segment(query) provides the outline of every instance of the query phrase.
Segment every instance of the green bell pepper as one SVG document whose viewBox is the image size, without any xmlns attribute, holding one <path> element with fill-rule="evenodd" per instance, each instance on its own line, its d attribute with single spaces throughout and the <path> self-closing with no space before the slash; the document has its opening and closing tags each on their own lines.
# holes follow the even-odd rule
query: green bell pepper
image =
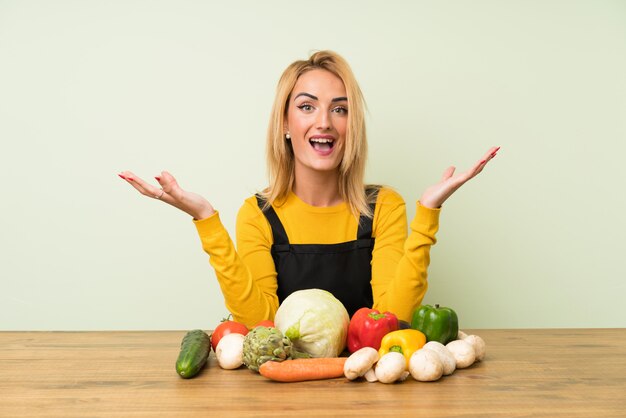
<svg viewBox="0 0 626 418">
<path fill-rule="evenodd" d="M 423 305 L 417 308 L 413 314 L 411 325 L 412 328 L 420 331 L 426 335 L 427 341 L 437 341 L 445 345 L 445 344 L 456 339 L 458 335 L 458 317 L 453 309 L 445 307 L 440 308 L 437 303 L 434 307 L 430 305 Z"/>
</svg>

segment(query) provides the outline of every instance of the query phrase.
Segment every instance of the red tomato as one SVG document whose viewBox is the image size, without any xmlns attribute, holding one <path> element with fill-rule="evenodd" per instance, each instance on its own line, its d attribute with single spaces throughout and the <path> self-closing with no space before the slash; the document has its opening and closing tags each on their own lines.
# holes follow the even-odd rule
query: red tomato
<svg viewBox="0 0 626 418">
<path fill-rule="evenodd" d="M 271 327 L 275 327 L 275 325 L 273 321 L 267 320 L 263 320 L 256 324 L 253 328 L 260 327 L 258 326 Z"/>
<path fill-rule="evenodd" d="M 211 336 L 211 344 L 214 351 L 215 351 L 218 344 L 222 337 L 229 334 L 234 333 L 245 335 L 248 333 L 248 328 L 244 324 L 234 321 L 228 320 L 224 320 L 216 327 Z"/>
</svg>

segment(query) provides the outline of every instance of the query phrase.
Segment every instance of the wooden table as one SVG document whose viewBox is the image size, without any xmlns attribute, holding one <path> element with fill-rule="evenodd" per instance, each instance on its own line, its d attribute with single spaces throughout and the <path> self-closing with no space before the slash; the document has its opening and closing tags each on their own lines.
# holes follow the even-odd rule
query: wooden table
<svg viewBox="0 0 626 418">
<path fill-rule="evenodd" d="M 626 417 L 626 329 L 542 329 L 538 330 L 465 330 L 485 338 L 487 345 L 487 355 L 484 361 L 432 383 L 422 383 L 409 379 L 402 383 L 389 385 L 341 379 L 286 384 L 272 382 L 244 368 L 229 372 L 219 368 L 212 353 L 208 367 L 196 378 L 185 380 L 176 375 L 174 365 L 184 332 L 0 332 L 0 417 L 90 417 L 113 416 L 125 417 L 250 416 L 414 416 L 443 417 L 492 416 L 515 417 L 539 416 L 558 417 Z"/>
</svg>

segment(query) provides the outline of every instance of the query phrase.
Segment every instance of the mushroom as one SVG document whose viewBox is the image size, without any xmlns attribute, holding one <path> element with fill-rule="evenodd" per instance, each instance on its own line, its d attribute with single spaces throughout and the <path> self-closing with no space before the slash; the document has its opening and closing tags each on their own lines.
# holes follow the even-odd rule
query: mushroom
<svg viewBox="0 0 626 418">
<path fill-rule="evenodd" d="M 459 329 L 456 340 L 462 340 L 468 337 L 468 334 L 460 330 Z"/>
<path fill-rule="evenodd" d="M 446 347 L 446 346 L 437 341 L 431 341 L 425 344 L 423 348 L 431 349 L 438 354 L 443 366 L 443 375 L 447 376 L 453 373 L 456 368 L 456 361 L 454 357 L 450 351 Z"/>
<path fill-rule="evenodd" d="M 372 383 L 378 381 L 378 379 L 377 379 L 374 367 L 372 367 L 364 374 L 364 378 L 369 382 Z"/>
<path fill-rule="evenodd" d="M 428 348 L 422 348 L 413 354 L 409 362 L 409 370 L 413 379 L 420 381 L 434 381 L 440 379 L 443 374 L 444 367 L 439 355 L 437 352 Z"/>
<path fill-rule="evenodd" d="M 476 358 L 476 354 L 472 344 L 471 344 L 465 340 L 456 340 L 447 344 L 446 347 L 452 354 L 456 361 L 456 368 L 465 368 L 473 364 Z"/>
<path fill-rule="evenodd" d="M 349 380 L 353 380 L 366 374 L 372 368 L 379 358 L 378 351 L 371 347 L 363 347 L 349 356 L 344 365 L 344 374 Z"/>
<path fill-rule="evenodd" d="M 243 349 L 244 335 L 236 333 L 226 335 L 221 338 L 215 350 L 217 360 L 220 367 L 224 369 L 238 369 L 243 363 Z"/>
<path fill-rule="evenodd" d="M 406 370 L 406 361 L 403 355 L 397 352 L 388 352 L 382 356 L 376 364 L 375 371 L 376 378 L 382 383 L 391 383 L 405 380 L 409 373 Z"/>
<path fill-rule="evenodd" d="M 476 335 L 470 335 L 463 339 L 472 345 L 475 351 L 476 355 L 476 361 L 481 361 L 484 357 L 486 353 L 486 345 L 484 340 L 480 337 Z"/>
</svg>

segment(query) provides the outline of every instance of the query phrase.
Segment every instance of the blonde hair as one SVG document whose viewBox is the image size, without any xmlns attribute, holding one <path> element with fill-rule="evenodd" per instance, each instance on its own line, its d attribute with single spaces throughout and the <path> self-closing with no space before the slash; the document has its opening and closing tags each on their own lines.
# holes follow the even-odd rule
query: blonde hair
<svg viewBox="0 0 626 418">
<path fill-rule="evenodd" d="M 284 131 L 285 121 L 290 95 L 299 77 L 306 72 L 316 69 L 322 69 L 330 72 L 342 80 L 346 90 L 349 109 L 343 157 L 339 167 L 339 192 L 342 199 L 346 201 L 351 210 L 357 217 L 361 214 L 371 218 L 373 214 L 369 204 L 374 198 L 370 192 L 366 193 L 364 182 L 364 176 L 367 154 L 367 143 L 365 121 L 365 102 L 361 91 L 348 63 L 337 53 L 330 51 L 319 51 L 312 54 L 309 59 L 296 61 L 289 65 L 283 73 L 278 83 L 267 134 L 267 164 L 270 186 L 260 194 L 265 198 L 265 209 L 276 201 L 281 201 L 292 190 L 295 179 L 295 160 L 292 148 L 285 138 Z"/>
</svg>

